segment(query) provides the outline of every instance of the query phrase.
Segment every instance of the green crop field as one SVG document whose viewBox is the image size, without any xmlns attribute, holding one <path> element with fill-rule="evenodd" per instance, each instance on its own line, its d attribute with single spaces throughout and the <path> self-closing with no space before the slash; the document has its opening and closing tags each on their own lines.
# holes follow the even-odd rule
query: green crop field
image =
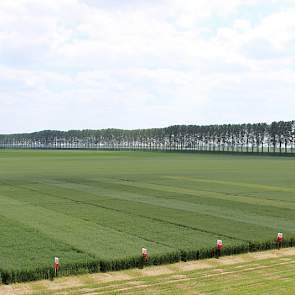
<svg viewBox="0 0 295 295">
<path fill-rule="evenodd" d="M 209 249 L 215 246 L 216 239 L 223 239 L 224 248 L 245 245 L 252 241 L 258 242 L 273 240 L 278 232 L 283 232 L 286 239 L 295 237 L 295 158 L 247 156 L 212 154 L 132 152 L 47 151 L 16 151 L 0 150 L 0 276 L 5 272 L 31 271 L 52 266 L 54 256 L 60 256 L 61 266 L 83 265 L 98 261 L 117 261 L 139 256 L 142 247 L 147 247 L 151 257 L 155 256 L 160 257 L 169 253 L 202 249 Z"/>
</svg>

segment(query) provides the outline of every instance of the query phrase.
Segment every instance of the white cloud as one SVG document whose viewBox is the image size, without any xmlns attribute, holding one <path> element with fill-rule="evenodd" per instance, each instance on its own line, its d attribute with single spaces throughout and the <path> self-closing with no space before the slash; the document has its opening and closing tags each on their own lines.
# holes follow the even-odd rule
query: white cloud
<svg viewBox="0 0 295 295">
<path fill-rule="evenodd" d="M 292 1 L 241 0 L 213 1 L 198 0 L 125 1 L 121 2 L 111 0 L 107 3 L 97 0 L 61 0 L 57 1 L 45 0 L 0 0 L 0 120 L 6 123 L 0 125 L 0 132 L 7 132 L 48 128 L 61 128 L 143 127 L 184 123 L 210 123 L 237 120 L 237 115 L 231 111 L 224 117 L 218 113 L 247 106 L 247 102 L 257 98 L 256 109 L 263 111 L 263 104 L 279 104 L 283 96 L 287 111 L 276 115 L 270 111 L 263 120 L 290 119 L 291 113 L 287 104 L 295 101 L 294 92 L 295 7 Z M 258 12 L 259 18 L 254 20 L 248 15 L 242 14 L 245 9 Z M 240 121 L 248 121 L 247 112 L 240 114 Z M 11 113 L 17 114 L 19 122 L 12 118 Z M 258 121 L 262 118 L 257 115 L 253 120 Z M 273 9 L 266 13 L 266 7 Z M 30 117 L 39 119 L 30 121 Z"/>
</svg>

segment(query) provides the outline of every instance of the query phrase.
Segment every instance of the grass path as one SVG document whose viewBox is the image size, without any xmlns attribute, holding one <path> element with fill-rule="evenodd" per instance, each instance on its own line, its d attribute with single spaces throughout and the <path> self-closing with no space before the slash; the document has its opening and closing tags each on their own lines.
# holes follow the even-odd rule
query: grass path
<svg viewBox="0 0 295 295">
<path fill-rule="evenodd" d="M 16 284 L 9 286 L 0 286 L 0 295 L 39 294 L 86 294 L 90 295 L 97 294 L 227 294 L 225 295 L 237 294 L 241 295 L 248 294 L 295 294 L 295 248 L 289 248 L 278 251 L 276 250 L 232 256 L 223 257 L 219 259 L 211 259 L 199 261 L 183 262 L 169 265 L 149 267 L 142 270 L 136 269 L 110 273 L 102 273 L 57 279 L 53 281 L 41 281 L 28 283 Z"/>
</svg>

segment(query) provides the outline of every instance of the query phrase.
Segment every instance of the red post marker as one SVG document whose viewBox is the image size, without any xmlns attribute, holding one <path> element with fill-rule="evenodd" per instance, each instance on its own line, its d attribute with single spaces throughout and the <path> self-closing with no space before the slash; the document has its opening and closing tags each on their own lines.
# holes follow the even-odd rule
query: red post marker
<svg viewBox="0 0 295 295">
<path fill-rule="evenodd" d="M 60 267 L 59 260 L 58 256 L 57 258 L 56 256 L 54 259 L 54 268 L 55 274 L 56 276 L 58 272 Z"/>
<path fill-rule="evenodd" d="M 221 256 L 221 252 L 223 247 L 223 243 L 222 240 L 217 240 L 216 244 L 217 250 L 217 258 Z"/>
<path fill-rule="evenodd" d="M 277 240 L 278 242 L 282 242 L 283 240 L 283 233 L 278 233 L 277 236 Z"/>
<path fill-rule="evenodd" d="M 222 250 L 223 246 L 223 244 L 222 240 L 217 240 L 217 249 L 218 249 Z"/>
<path fill-rule="evenodd" d="M 144 262 L 147 262 L 148 260 L 148 252 L 146 248 L 142 248 L 142 255 Z"/>
<path fill-rule="evenodd" d="M 280 249 L 282 245 L 283 239 L 283 233 L 278 233 L 277 236 L 277 241 L 278 249 Z"/>
</svg>

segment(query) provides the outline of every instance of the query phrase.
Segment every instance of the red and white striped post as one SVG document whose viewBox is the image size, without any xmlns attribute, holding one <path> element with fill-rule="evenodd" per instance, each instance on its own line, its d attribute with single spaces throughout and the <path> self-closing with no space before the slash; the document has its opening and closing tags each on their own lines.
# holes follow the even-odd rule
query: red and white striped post
<svg viewBox="0 0 295 295">
<path fill-rule="evenodd" d="M 279 250 L 282 246 L 283 238 L 283 233 L 278 233 L 277 236 L 277 246 Z"/>
<path fill-rule="evenodd" d="M 217 240 L 216 244 L 217 252 L 217 257 L 218 259 L 221 255 L 221 253 L 223 246 L 223 241 L 221 240 Z"/>
<path fill-rule="evenodd" d="M 54 260 L 54 266 L 55 276 L 57 276 L 60 266 L 59 262 L 59 258 L 57 257 L 55 257 Z"/>
</svg>

